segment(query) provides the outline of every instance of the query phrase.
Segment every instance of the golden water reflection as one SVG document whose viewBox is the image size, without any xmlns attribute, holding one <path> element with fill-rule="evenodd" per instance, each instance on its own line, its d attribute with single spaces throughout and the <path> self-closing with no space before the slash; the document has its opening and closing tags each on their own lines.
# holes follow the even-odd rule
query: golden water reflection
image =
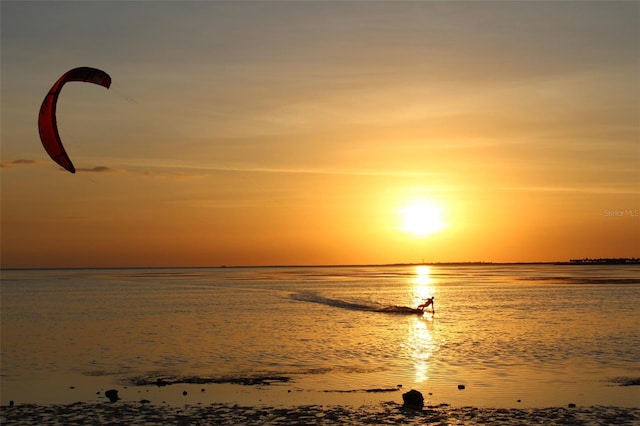
<svg viewBox="0 0 640 426">
<path fill-rule="evenodd" d="M 431 269 L 428 265 L 421 265 L 420 266 L 416 266 L 415 271 L 416 275 L 414 279 L 414 283 L 418 285 L 426 285 L 433 284 L 434 280 L 430 277 Z"/>
<path fill-rule="evenodd" d="M 415 267 L 415 275 L 412 281 L 413 289 L 414 305 L 417 306 L 422 303 L 426 299 L 435 296 L 435 281 L 431 276 L 431 268 L 426 265 L 420 265 Z"/>
<path fill-rule="evenodd" d="M 415 383 L 423 383 L 429 379 L 430 359 L 434 352 L 434 344 L 432 332 L 433 322 L 433 316 L 425 313 L 423 317 L 415 319 L 411 324 L 408 331 L 408 337 L 407 346 L 409 349 L 409 355 L 413 361 L 415 372 Z M 413 287 L 412 291 L 414 299 L 415 306 L 419 305 L 426 299 L 435 296 L 435 281 L 431 275 L 432 271 L 430 266 L 424 265 L 415 266 L 415 275 L 412 280 Z"/>
<path fill-rule="evenodd" d="M 425 317 L 415 319 L 409 329 L 407 345 L 409 349 L 409 353 L 414 364 L 415 372 L 415 383 L 423 383 L 429 379 L 430 360 L 434 352 L 434 343 L 431 328 L 433 324 L 433 319 Z"/>
</svg>

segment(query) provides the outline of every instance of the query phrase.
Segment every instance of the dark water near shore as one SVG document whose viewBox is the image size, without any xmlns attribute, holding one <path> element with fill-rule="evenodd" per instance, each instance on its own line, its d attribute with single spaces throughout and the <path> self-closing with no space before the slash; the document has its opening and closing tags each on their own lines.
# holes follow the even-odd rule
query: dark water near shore
<svg viewBox="0 0 640 426">
<path fill-rule="evenodd" d="M 619 386 L 626 380 L 640 377 L 640 267 L 631 265 L 472 265 L 458 266 L 310 267 L 263 268 L 67 270 L 2 271 L 1 404 L 10 401 L 46 403 L 75 401 L 113 386 L 131 394 L 143 392 L 171 402 L 167 389 L 207 389 L 207 398 L 230 396 L 229 387 L 251 384 L 280 403 L 299 394 L 311 402 L 333 398 L 399 399 L 382 391 L 419 389 L 430 403 L 507 407 L 583 405 L 640 406 L 640 386 Z M 431 295 L 435 297 L 435 314 L 410 315 L 377 312 L 389 306 L 414 307 Z"/>
</svg>

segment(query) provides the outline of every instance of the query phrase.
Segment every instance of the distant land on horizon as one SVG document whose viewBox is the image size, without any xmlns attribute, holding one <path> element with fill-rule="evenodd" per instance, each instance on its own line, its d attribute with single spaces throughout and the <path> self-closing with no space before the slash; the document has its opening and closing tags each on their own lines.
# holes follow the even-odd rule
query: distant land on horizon
<svg viewBox="0 0 640 426">
<path fill-rule="evenodd" d="M 463 266 L 486 265 L 488 266 L 495 265 L 570 265 L 582 264 L 589 265 L 617 265 L 640 264 L 640 258 L 584 258 L 582 259 L 571 259 L 568 261 L 524 261 L 502 262 L 480 261 L 463 261 L 441 262 L 430 262 L 426 261 L 420 262 L 395 263 L 381 264 L 352 264 L 320 265 L 275 265 L 253 266 L 234 265 L 234 266 L 221 265 L 220 268 L 265 267 L 343 267 L 372 266 L 382 267 L 390 266 L 418 266 L 422 265 L 429 266 Z"/>
<path fill-rule="evenodd" d="M 585 258 L 581 259 L 571 259 L 568 261 L 523 261 L 503 262 L 481 261 L 463 261 L 441 262 L 430 262 L 426 261 L 420 262 L 395 263 L 381 264 L 362 264 L 308 265 L 265 265 L 261 266 L 239 265 L 230 266 L 226 265 L 217 266 L 220 268 L 240 268 L 263 267 L 267 268 L 272 267 L 342 267 L 375 266 L 381 267 L 390 266 L 418 266 L 422 265 L 429 266 L 464 266 L 485 265 L 489 266 L 494 265 L 573 265 L 577 264 L 598 265 L 615 265 L 640 264 L 640 258 Z"/>
<path fill-rule="evenodd" d="M 24 267 L 10 268 L 4 268 L 0 267 L 0 271 L 5 270 L 80 270 L 103 269 L 193 269 L 216 268 L 293 268 L 314 267 L 318 268 L 341 267 L 382 267 L 405 266 L 476 266 L 480 265 L 485 266 L 516 265 L 640 265 L 640 258 L 591 258 L 571 259 L 567 261 L 525 261 L 503 262 L 479 261 L 437 262 L 415 262 L 399 263 L 377 264 L 341 264 L 297 265 L 293 264 L 289 265 L 284 264 L 280 265 L 229 265 L 207 266 L 136 266 L 120 267 L 116 266 L 98 267 L 38 267 L 28 268 Z"/>
</svg>

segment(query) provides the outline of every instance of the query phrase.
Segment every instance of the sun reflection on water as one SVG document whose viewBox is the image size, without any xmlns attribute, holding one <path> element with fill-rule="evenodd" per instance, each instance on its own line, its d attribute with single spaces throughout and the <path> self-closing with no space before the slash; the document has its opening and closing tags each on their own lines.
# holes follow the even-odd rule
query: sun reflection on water
<svg viewBox="0 0 640 426">
<path fill-rule="evenodd" d="M 415 379 L 416 383 L 423 383 L 429 379 L 429 375 L 430 359 L 434 351 L 434 346 L 433 337 L 430 329 L 432 325 L 432 319 L 422 319 L 416 318 L 409 331 L 407 344 L 409 352 L 414 364 L 415 372 Z"/>
<path fill-rule="evenodd" d="M 414 319 L 409 329 L 407 344 L 409 355 L 413 361 L 415 372 L 415 379 L 416 383 L 423 383 L 429 379 L 430 360 L 434 352 L 434 341 L 432 333 L 433 320 L 433 316 L 425 314 L 423 317 Z M 425 299 L 435 296 L 435 281 L 431 275 L 431 268 L 426 265 L 420 265 L 415 267 L 415 275 L 412 280 L 414 302 L 416 306 L 424 302 Z"/>
<path fill-rule="evenodd" d="M 423 302 L 426 299 L 435 295 L 435 280 L 431 276 L 431 268 L 426 265 L 421 265 L 415 267 L 415 276 L 412 281 L 413 285 L 414 302 L 416 306 Z"/>
</svg>

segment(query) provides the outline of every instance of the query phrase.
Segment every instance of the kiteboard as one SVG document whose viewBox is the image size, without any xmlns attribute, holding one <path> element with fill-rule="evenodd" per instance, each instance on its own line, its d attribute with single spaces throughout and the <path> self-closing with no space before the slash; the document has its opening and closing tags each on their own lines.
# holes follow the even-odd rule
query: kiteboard
<svg viewBox="0 0 640 426">
<path fill-rule="evenodd" d="M 377 311 L 380 312 L 400 314 L 414 314 L 421 315 L 425 312 L 424 311 L 420 309 L 403 306 L 388 306 Z"/>
</svg>

